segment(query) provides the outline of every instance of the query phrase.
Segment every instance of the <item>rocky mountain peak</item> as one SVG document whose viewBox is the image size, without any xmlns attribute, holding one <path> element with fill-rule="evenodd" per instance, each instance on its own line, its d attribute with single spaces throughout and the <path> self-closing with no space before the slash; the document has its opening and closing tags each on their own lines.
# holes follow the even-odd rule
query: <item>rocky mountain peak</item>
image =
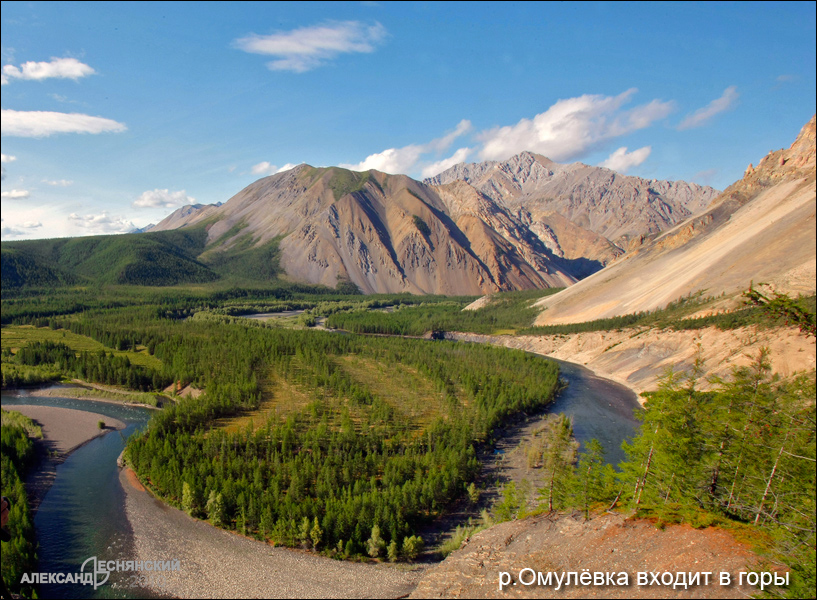
<svg viewBox="0 0 817 600">
<path fill-rule="evenodd" d="M 750 163 L 745 172 L 743 178 L 725 190 L 721 201 L 732 199 L 742 202 L 762 189 L 775 185 L 782 181 L 814 177 L 815 171 L 815 115 L 804 126 L 793 143 L 788 149 L 772 150 L 758 162 L 757 167 Z"/>
</svg>

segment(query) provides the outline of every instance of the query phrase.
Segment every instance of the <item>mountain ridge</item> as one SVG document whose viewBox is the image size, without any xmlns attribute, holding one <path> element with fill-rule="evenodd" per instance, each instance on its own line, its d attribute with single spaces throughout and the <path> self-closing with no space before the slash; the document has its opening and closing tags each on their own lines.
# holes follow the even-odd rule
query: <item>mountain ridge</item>
<svg viewBox="0 0 817 600">
<path fill-rule="evenodd" d="M 684 204 L 703 206 L 716 191 L 680 182 L 656 182 L 621 176 L 609 170 L 580 164 L 562 165 L 527 151 L 507 161 L 453 167 L 436 178 L 421 182 L 404 175 L 390 175 L 376 171 L 356 172 L 335 167 L 319 168 L 304 165 L 255 181 L 220 206 L 178 210 L 156 225 L 151 231 L 206 225 L 209 254 L 227 250 L 241 240 L 257 246 L 280 238 L 281 265 L 289 278 L 333 287 L 339 280 L 352 282 L 365 293 L 401 292 L 461 295 L 488 293 L 505 290 L 569 286 L 625 253 L 625 249 L 590 228 L 575 222 L 578 217 L 542 207 L 542 182 L 552 180 L 554 174 L 581 171 L 582 193 L 572 200 L 575 206 L 592 198 L 596 202 L 609 196 L 622 207 L 638 195 L 659 208 L 649 213 L 662 216 L 640 221 L 629 215 L 622 225 L 618 214 L 597 220 L 596 229 L 619 231 L 621 240 L 652 235 L 675 223 L 673 215 L 691 214 Z M 482 173 L 481 185 L 454 176 L 466 172 Z M 573 211 L 590 226 L 592 206 Z"/>
</svg>

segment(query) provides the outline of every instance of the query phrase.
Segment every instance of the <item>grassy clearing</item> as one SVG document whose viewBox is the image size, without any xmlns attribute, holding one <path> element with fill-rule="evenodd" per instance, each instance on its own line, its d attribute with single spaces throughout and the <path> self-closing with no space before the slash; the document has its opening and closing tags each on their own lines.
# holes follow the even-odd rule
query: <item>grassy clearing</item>
<svg viewBox="0 0 817 600">
<path fill-rule="evenodd" d="M 119 351 L 105 346 L 89 337 L 79 335 L 64 329 L 53 330 L 47 327 L 39 328 L 29 325 L 14 326 L 10 325 L 3 327 L 0 331 L 0 337 L 3 349 L 7 348 L 16 353 L 20 348 L 32 343 L 50 341 L 64 344 L 77 352 L 97 352 L 101 350 L 120 356 L 126 356 L 132 364 L 156 370 L 161 369 L 162 365 L 158 359 L 150 355 L 144 346 L 137 346 L 137 351 Z"/>
<path fill-rule="evenodd" d="M 215 426 L 224 430 L 229 433 L 237 432 L 246 430 L 248 426 L 254 431 L 264 426 L 271 417 L 275 423 L 283 421 L 290 415 L 295 414 L 305 409 L 314 399 L 310 393 L 299 389 L 294 385 L 279 378 L 270 377 L 259 382 L 262 394 L 262 400 L 258 409 L 230 417 L 220 418 L 215 421 Z"/>
<path fill-rule="evenodd" d="M 416 431 L 423 431 L 436 417 L 446 414 L 447 410 L 444 395 L 431 381 L 420 374 L 416 368 L 403 365 L 384 365 L 373 359 L 354 355 L 348 355 L 338 358 L 338 362 L 347 373 L 354 379 L 362 384 L 376 396 L 381 398 L 406 418 L 406 422 L 410 422 Z"/>
</svg>

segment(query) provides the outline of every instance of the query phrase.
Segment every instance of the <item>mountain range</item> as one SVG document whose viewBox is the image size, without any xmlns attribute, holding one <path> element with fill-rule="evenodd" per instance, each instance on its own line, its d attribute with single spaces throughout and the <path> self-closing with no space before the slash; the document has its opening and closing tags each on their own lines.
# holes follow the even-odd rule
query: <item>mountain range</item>
<svg viewBox="0 0 817 600">
<path fill-rule="evenodd" d="M 281 269 L 292 279 L 331 286 L 348 280 L 365 293 L 427 293 L 461 295 L 490 293 L 505 290 L 568 286 L 600 269 L 636 245 L 706 207 L 718 192 L 711 188 L 680 182 L 656 181 L 624 176 L 607 169 L 580 164 L 562 165 L 526 151 L 506 161 L 458 165 L 422 183 L 403 175 L 390 175 L 373 170 L 361 173 L 335 167 L 317 168 L 305 165 L 254 182 L 222 205 L 183 207 L 149 230 L 154 232 L 202 226 L 208 232 L 204 260 L 242 248 L 278 243 Z"/>
<path fill-rule="evenodd" d="M 2 243 L 3 288 L 91 283 L 162 285 L 228 280 L 236 284 L 280 279 L 378 293 L 481 295 L 506 290 L 559 287 L 569 288 L 542 301 L 539 324 L 571 322 L 657 308 L 682 296 L 700 292 L 709 295 L 732 294 L 757 281 L 770 282 L 792 291 L 814 291 L 814 122 L 812 118 L 790 149 L 772 152 L 723 193 L 696 184 L 642 179 L 579 163 L 563 165 L 527 151 L 506 160 L 458 165 L 424 181 L 375 171 L 356 172 L 336 167 L 320 168 L 304 165 L 255 181 L 222 204 L 183 206 L 143 234 Z"/>
</svg>

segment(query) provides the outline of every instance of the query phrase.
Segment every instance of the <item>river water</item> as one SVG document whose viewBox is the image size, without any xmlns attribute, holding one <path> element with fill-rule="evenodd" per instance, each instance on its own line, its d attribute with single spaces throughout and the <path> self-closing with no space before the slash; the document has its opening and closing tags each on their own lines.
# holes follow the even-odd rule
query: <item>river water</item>
<svg viewBox="0 0 817 600">
<path fill-rule="evenodd" d="M 57 469 L 56 480 L 43 500 L 35 517 L 35 525 L 39 542 L 40 572 L 75 573 L 86 559 L 95 556 L 100 560 L 131 560 L 133 556 L 131 530 L 126 516 L 124 492 L 119 479 L 116 461 L 130 435 L 145 426 L 151 414 L 151 410 L 109 403 L 62 398 L 38 398 L 25 395 L 4 395 L 1 404 L 9 408 L 16 404 L 32 404 L 85 410 L 116 418 L 126 423 L 127 428 L 92 440 L 72 453 Z M 626 387 L 595 375 L 584 367 L 558 360 L 562 378 L 568 381 L 568 386 L 550 408 L 550 412 L 563 413 L 573 418 L 574 434 L 582 444 L 595 437 L 606 447 L 608 461 L 615 464 L 624 458 L 619 447 L 622 440 L 633 435 L 638 423 L 632 413 L 639 408 L 635 394 Z M 103 585 L 94 591 L 83 585 L 42 585 L 41 592 L 42 597 L 65 598 L 122 598 L 147 596 L 146 592 L 138 588 L 128 588 L 126 580 L 120 579 L 118 586 Z"/>
<path fill-rule="evenodd" d="M 57 466 L 56 479 L 39 506 L 34 521 L 38 542 L 39 571 L 47 573 L 77 573 L 85 560 L 95 555 L 100 560 L 123 560 L 129 555 L 131 542 L 130 526 L 126 517 L 124 492 L 119 481 L 119 472 L 116 461 L 128 437 L 146 425 L 152 411 L 148 409 L 103 402 L 54 397 L 43 398 L 3 393 L 2 407 L 12 410 L 14 405 L 23 404 L 67 408 L 92 412 L 118 419 L 126 424 L 126 428 L 91 440 L 70 454 L 66 460 Z M 127 580 L 122 579 L 116 587 L 107 584 L 99 587 L 94 591 L 91 586 L 65 584 L 40 585 L 40 596 L 47 598 L 117 598 L 144 597 L 147 593 L 139 588 L 126 588 Z"/>
</svg>

